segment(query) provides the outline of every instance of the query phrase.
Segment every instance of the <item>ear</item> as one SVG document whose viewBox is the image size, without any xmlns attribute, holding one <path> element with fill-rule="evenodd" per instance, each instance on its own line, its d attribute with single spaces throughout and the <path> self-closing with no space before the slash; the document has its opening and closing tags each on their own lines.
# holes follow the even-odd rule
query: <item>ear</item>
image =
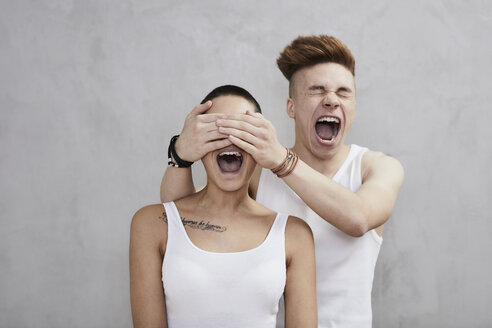
<svg viewBox="0 0 492 328">
<path fill-rule="evenodd" d="M 292 98 L 288 98 L 287 101 L 286 107 L 286 111 L 289 117 L 295 119 L 295 107 L 294 102 Z"/>
</svg>

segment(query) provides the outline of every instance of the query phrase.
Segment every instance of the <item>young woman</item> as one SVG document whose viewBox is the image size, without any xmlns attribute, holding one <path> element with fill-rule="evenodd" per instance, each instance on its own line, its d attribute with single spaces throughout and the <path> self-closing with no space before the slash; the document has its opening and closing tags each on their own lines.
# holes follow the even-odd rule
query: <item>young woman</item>
<svg viewBox="0 0 492 328">
<path fill-rule="evenodd" d="M 207 184 L 201 191 L 174 202 L 147 206 L 139 210 L 132 219 L 130 242 L 130 288 L 134 327 L 222 327 L 275 327 L 279 301 L 283 294 L 285 299 L 285 327 L 317 327 L 317 318 L 314 247 L 312 234 L 307 224 L 300 219 L 273 212 L 253 200 L 248 194 L 248 185 L 256 165 L 251 155 L 233 145 L 207 153 L 202 159 L 207 175 Z M 213 90 L 202 102 L 213 101 L 209 113 L 215 113 L 219 116 L 250 112 L 261 112 L 258 102 L 245 90 L 235 86 L 222 86 Z M 182 164 L 180 160 L 170 156 L 171 165 Z"/>
</svg>

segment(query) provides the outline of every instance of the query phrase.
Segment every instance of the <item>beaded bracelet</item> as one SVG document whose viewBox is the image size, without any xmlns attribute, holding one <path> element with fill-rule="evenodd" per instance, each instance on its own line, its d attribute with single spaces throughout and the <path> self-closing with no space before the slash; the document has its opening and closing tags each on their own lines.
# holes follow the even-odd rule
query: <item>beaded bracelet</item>
<svg viewBox="0 0 492 328">
<path fill-rule="evenodd" d="M 189 167 L 194 163 L 192 162 L 186 161 L 180 158 L 177 153 L 175 149 L 175 143 L 179 136 L 180 135 L 176 135 L 171 138 L 170 143 L 168 149 L 168 166 L 170 166 L 180 168 L 185 168 Z M 172 162 L 174 158 L 175 162 Z"/>
</svg>

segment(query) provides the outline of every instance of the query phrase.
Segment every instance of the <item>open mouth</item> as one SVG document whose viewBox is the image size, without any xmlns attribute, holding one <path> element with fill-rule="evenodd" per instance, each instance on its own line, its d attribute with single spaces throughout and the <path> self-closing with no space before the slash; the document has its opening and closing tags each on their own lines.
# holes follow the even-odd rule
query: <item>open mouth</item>
<svg viewBox="0 0 492 328">
<path fill-rule="evenodd" d="M 340 120 L 335 117 L 321 117 L 316 123 L 315 127 L 316 133 L 320 139 L 326 142 L 330 142 L 334 141 L 338 134 L 340 126 Z"/>
<path fill-rule="evenodd" d="M 235 173 L 239 171 L 241 167 L 243 160 L 243 158 L 240 152 L 236 151 L 223 151 L 218 154 L 217 158 L 217 162 L 219 167 L 222 172 L 227 173 Z"/>
</svg>

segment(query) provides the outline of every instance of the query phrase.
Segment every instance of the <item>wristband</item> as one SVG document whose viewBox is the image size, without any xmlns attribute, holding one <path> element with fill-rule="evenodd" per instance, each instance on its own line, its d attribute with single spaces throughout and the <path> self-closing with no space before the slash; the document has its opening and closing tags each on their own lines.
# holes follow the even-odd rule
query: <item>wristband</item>
<svg viewBox="0 0 492 328">
<path fill-rule="evenodd" d="M 280 164 L 276 167 L 270 170 L 275 174 L 280 178 L 282 178 L 287 176 L 292 173 L 292 172 L 296 166 L 298 161 L 298 155 L 292 151 L 287 148 L 286 147 L 286 152 L 287 152 L 286 156 L 282 163 Z"/>
<path fill-rule="evenodd" d="M 170 143 L 168 149 L 168 166 L 170 166 L 180 168 L 185 168 L 189 167 L 194 163 L 192 162 L 186 161 L 180 158 L 176 152 L 175 147 L 175 143 L 179 136 L 180 135 L 176 135 L 171 138 Z M 172 162 L 174 158 L 175 162 Z"/>
</svg>

